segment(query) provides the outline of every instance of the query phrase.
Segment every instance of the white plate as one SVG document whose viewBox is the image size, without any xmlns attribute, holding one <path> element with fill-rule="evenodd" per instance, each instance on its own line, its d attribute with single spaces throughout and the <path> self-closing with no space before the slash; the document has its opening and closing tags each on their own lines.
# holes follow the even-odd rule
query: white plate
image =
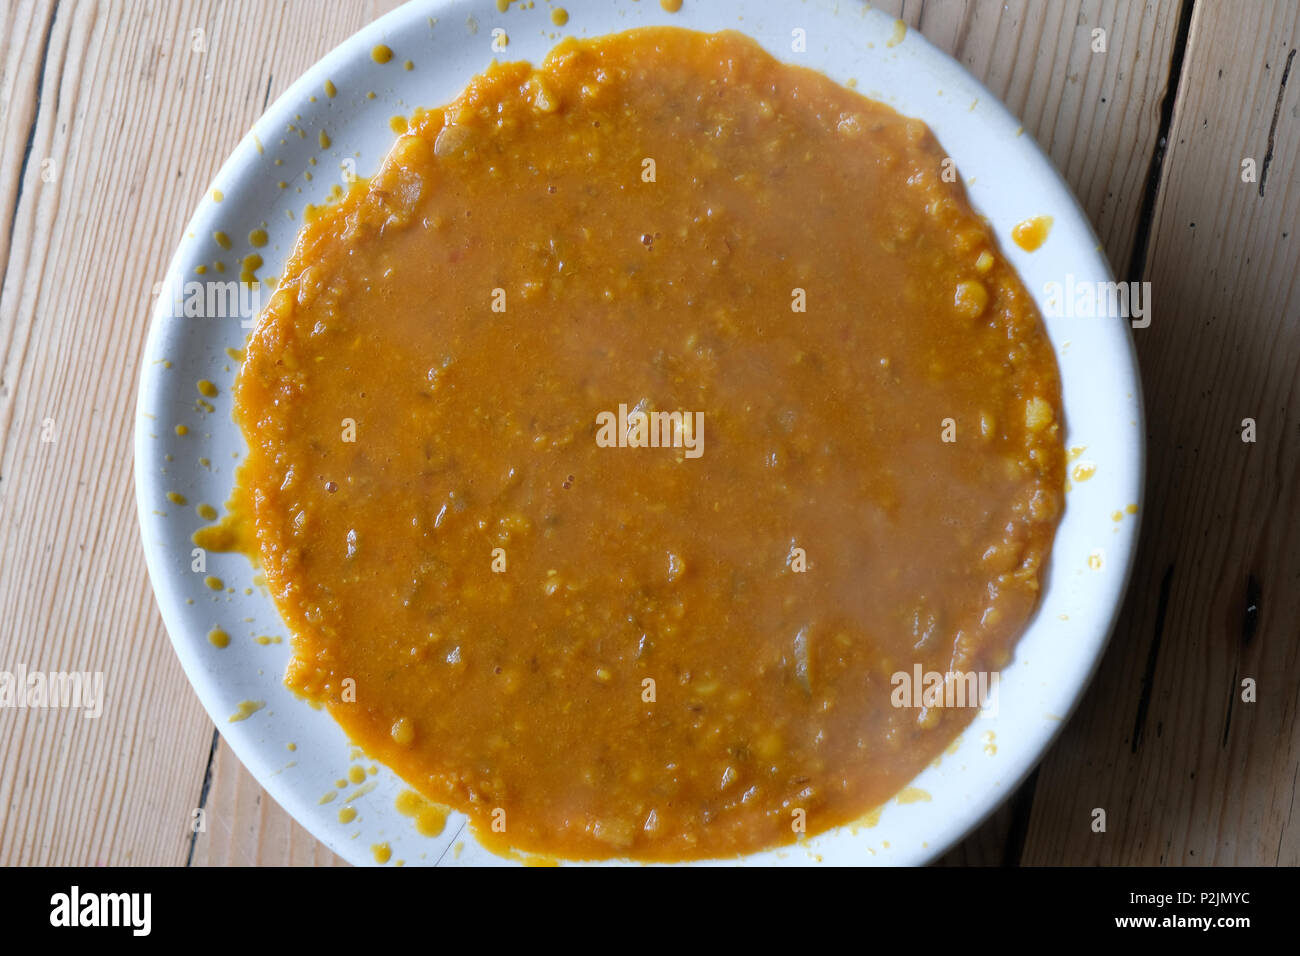
<svg viewBox="0 0 1300 956">
<path fill-rule="evenodd" d="M 326 712 L 304 705 L 281 685 L 289 636 L 245 557 L 208 554 L 207 573 L 222 578 L 234 593 L 211 591 L 191 566 L 196 502 L 224 505 L 245 444 L 231 420 L 230 395 L 235 369 L 224 349 L 242 347 L 248 329 L 237 309 L 225 319 L 173 316 L 197 264 L 225 260 L 227 273 L 205 279 L 237 279 L 251 229 L 267 229 L 261 277 L 278 276 L 307 202 L 322 202 L 350 160 L 359 175 L 373 173 L 394 140 L 389 117 L 449 102 L 493 57 L 493 29 L 508 31 L 507 58 L 539 62 L 561 34 L 593 36 L 650 24 L 744 31 L 782 60 L 813 67 L 928 124 L 956 162 L 976 208 L 986 216 L 1045 315 L 1049 282 L 1108 282 L 1112 278 L 1098 241 L 1068 188 L 1016 118 L 957 64 L 910 30 L 900 44 L 895 20 L 846 0 L 790 4 L 775 0 L 687 0 L 680 14 L 666 14 L 654 0 L 566 0 L 570 23 L 562 30 L 551 25 L 549 3 L 498 13 L 494 0 L 431 0 L 409 4 L 365 28 L 310 69 L 256 124 L 215 178 L 222 202 L 205 194 L 170 265 L 150 329 L 139 395 L 135 453 L 138 508 L 148 566 L 163 617 L 189 680 L 232 749 L 277 802 L 334 851 L 353 863 L 372 863 L 371 845 L 386 842 L 408 864 L 502 862 L 475 844 L 455 814 L 440 838 L 421 837 L 393 806 L 402 782 L 381 766 L 372 791 L 353 800 L 359 819 L 343 826 L 336 817 L 343 798 L 320 804 L 354 758 L 348 740 Z M 1111 515 L 1141 501 L 1143 456 L 1141 397 L 1128 323 L 1121 319 L 1048 318 L 1047 326 L 1061 368 L 1069 446 L 1087 446 L 1082 461 L 1096 465 L 1095 478 L 1074 484 L 1057 536 L 1042 605 L 1001 678 L 998 716 L 974 720 L 953 751 L 912 781 L 930 799 L 887 805 L 875 826 L 833 830 L 797 846 L 747 856 L 745 863 L 923 863 L 939 854 L 992 811 L 1040 759 L 1074 708 L 1101 656 L 1121 601 L 1136 543 L 1139 517 Z M 1014 223 L 1037 214 L 1055 218 L 1049 239 L 1038 252 L 1025 254 L 1008 239 Z M 219 385 L 214 414 L 196 410 L 200 378 Z M 228 722 L 244 700 L 267 702 L 246 721 Z M 206 637 L 215 626 L 231 634 L 231 646 L 218 650 Z M 382 42 L 395 52 L 387 65 L 374 63 L 370 50 Z M 793 52 L 794 30 L 805 30 L 806 52 Z M 283 636 L 283 644 L 257 645 L 253 635 Z M 212 238 L 219 229 L 235 242 L 228 252 Z M 189 506 L 173 506 L 166 493 L 185 495 Z M 336 97 L 324 96 L 326 79 L 337 85 Z M 322 129 L 332 145 L 320 148 Z M 464 853 L 447 852 L 463 840 Z"/>
</svg>

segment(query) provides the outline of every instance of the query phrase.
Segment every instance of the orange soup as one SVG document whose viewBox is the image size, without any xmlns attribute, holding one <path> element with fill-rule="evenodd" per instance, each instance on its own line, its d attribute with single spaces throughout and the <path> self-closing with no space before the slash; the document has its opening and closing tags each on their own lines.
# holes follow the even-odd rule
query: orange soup
<svg viewBox="0 0 1300 956">
<path fill-rule="evenodd" d="M 1055 358 L 1035 306 L 926 127 L 810 71 L 778 62 L 745 36 L 658 28 L 560 44 L 541 65 L 495 64 L 448 107 L 417 112 L 378 172 L 306 224 L 248 347 L 236 388 L 236 417 L 251 447 L 237 497 L 249 540 L 294 640 L 287 684 L 326 706 L 350 736 L 428 798 L 467 813 L 488 845 L 574 859 L 727 857 L 786 844 L 858 818 L 891 797 L 948 746 L 976 712 L 950 692 L 1006 665 L 1034 607 L 1064 496 L 1061 401 Z M 948 694 L 901 693 L 920 674 L 938 674 Z"/>
</svg>

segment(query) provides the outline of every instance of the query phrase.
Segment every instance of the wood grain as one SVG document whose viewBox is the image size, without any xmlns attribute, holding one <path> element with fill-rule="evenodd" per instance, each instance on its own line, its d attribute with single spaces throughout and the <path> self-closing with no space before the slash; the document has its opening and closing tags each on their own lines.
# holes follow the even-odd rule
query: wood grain
<svg viewBox="0 0 1300 956">
<path fill-rule="evenodd" d="M 170 179 L 186 148 L 163 134 L 164 117 L 186 111 L 174 74 L 131 74 L 138 105 L 129 123 L 102 78 L 116 68 L 113 60 L 148 42 L 148 31 L 113 32 L 105 9 L 90 5 L 21 3 L 7 12 L 4 180 L 8 199 L 4 279 L 0 294 L 0 549 L 6 569 L 0 577 L 0 646 L 5 669 L 103 672 L 108 699 L 98 720 L 75 710 L 3 710 L 0 717 L 0 863 L 177 863 L 185 857 L 209 724 L 173 656 L 146 581 L 134 516 L 130 457 L 135 381 L 149 305 L 149 276 L 168 252 L 189 199 L 165 190 L 151 205 L 139 202 L 143 181 Z"/>
<path fill-rule="evenodd" d="M 100 719 L 85 719 L 74 710 L 0 710 L 0 864 L 184 864 L 192 849 L 191 819 L 200 800 L 213 730 L 173 655 L 147 582 L 134 515 L 131 462 L 135 391 L 154 283 L 160 278 L 186 220 L 219 165 L 267 102 L 267 87 L 281 88 L 332 46 L 389 6 L 362 2 L 323 16 L 318 4 L 68 2 L 7 4 L 4 11 L 3 148 L 0 182 L 5 271 L 0 296 L 0 617 L 0 669 L 103 671 L 108 701 Z M 193 50 L 193 30 L 202 28 L 207 52 Z M 55 441 L 40 441 L 48 422 Z"/>
<path fill-rule="evenodd" d="M 1297 685 L 1297 419 L 1300 312 L 1296 244 L 1300 78 L 1280 87 L 1296 37 L 1297 5 L 1280 0 L 1226 6 L 1199 0 L 897 0 L 877 4 L 960 60 L 1021 118 L 1074 188 L 1119 273 L 1138 263 L 1155 286 L 1155 321 L 1137 336 L 1150 417 L 1150 487 L 1138 570 L 1114 643 L 1086 701 L 1032 782 L 943 860 L 950 864 L 1098 862 L 1296 862 Z M 134 398 L 152 288 L 215 170 L 269 103 L 313 62 L 397 0 L 182 0 L 24 0 L 0 6 L 0 262 L 0 669 L 103 670 L 109 703 L 98 721 L 67 711 L 0 711 L 0 863 L 341 864 L 281 810 L 214 735 L 167 642 L 146 578 L 135 525 L 130 466 Z M 1262 167 L 1272 141 L 1264 187 L 1239 183 L 1240 161 L 1250 155 Z M 1234 688 L 1247 675 L 1259 680 L 1259 703 L 1241 704 Z M 1259 442 L 1240 443 L 1240 419 L 1258 419 Z M 1108 834 L 1090 832 L 1091 808 L 1108 809 Z M 1178 32 L 1182 10 L 1192 11 L 1184 55 Z M 1106 30 L 1107 53 L 1089 49 L 1096 27 Z M 207 829 L 191 833 L 192 810 L 202 805 Z M 1177 100 L 1167 99 L 1171 74 L 1182 75 Z M 40 442 L 48 419 L 56 441 Z"/>
<path fill-rule="evenodd" d="M 1148 417 L 1148 496 L 1137 566 L 1118 631 L 1087 699 L 1042 767 L 1023 859 L 1028 863 L 1185 864 L 1295 864 L 1300 861 L 1300 827 L 1296 785 L 1300 762 L 1298 615 L 1300 611 L 1300 440 L 1300 85 L 1294 58 L 1300 35 L 1300 5 L 1290 3 L 1196 4 L 1146 261 L 1153 297 L 1152 326 L 1136 332 Z M 1259 183 L 1241 182 L 1244 158 L 1253 158 L 1262 171 Z M 1241 701 L 1241 680 L 1258 681 L 1258 703 Z M 1091 832 L 1092 809 L 1106 809 L 1107 832 Z M 1258 442 L 1242 442 L 1242 420 L 1257 420 Z M 1272 144 L 1267 179 L 1261 168 Z"/>
</svg>

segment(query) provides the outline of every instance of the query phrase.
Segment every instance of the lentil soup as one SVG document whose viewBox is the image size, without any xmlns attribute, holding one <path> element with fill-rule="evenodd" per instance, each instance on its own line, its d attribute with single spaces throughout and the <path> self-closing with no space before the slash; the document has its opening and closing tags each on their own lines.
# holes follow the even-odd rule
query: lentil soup
<svg viewBox="0 0 1300 956">
<path fill-rule="evenodd" d="M 1034 304 L 925 126 L 810 71 L 780 63 L 743 35 L 652 28 L 559 45 L 540 66 L 495 63 L 446 108 L 417 111 L 377 174 L 309 218 L 249 344 L 237 383 L 235 414 L 250 446 L 229 519 L 197 540 L 254 553 L 294 640 L 287 685 L 326 706 L 350 736 L 430 799 L 465 812 L 487 845 L 571 859 L 726 857 L 784 844 L 856 819 L 893 796 L 961 733 L 975 709 L 897 700 L 898 674 L 997 672 L 1031 616 L 1063 501 L 1064 470 L 1057 363 Z"/>
</svg>

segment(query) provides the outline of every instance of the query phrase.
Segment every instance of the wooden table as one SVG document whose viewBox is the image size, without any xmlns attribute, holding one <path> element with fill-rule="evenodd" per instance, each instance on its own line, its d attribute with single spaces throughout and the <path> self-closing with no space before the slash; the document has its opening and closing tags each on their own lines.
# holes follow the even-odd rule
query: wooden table
<svg viewBox="0 0 1300 956">
<path fill-rule="evenodd" d="M 1119 277 L 1153 283 L 1152 325 L 1136 333 L 1148 412 L 1149 484 L 1137 570 L 1112 644 L 1084 702 L 1038 771 L 994 817 L 946 857 L 945 863 L 1300 864 L 1300 655 L 1296 639 L 1300 605 L 1300 81 L 1300 2 L 1287 0 L 894 0 L 880 4 L 952 54 L 1016 112 L 1063 172 L 1094 222 Z M 312 0 L 11 0 L 0 6 L 3 70 L 0 76 L 0 261 L 0 669 L 101 670 L 108 676 L 110 703 L 97 721 L 68 710 L 0 710 L 0 864 L 340 864 L 272 802 L 227 749 L 192 692 L 170 647 L 147 580 L 133 505 L 131 452 L 135 393 L 153 287 L 212 175 L 265 106 L 321 55 L 394 4 L 378 0 L 318 4 Z M 207 810 L 207 832 L 190 832 L 196 807 Z M 1106 833 L 1090 829 L 1095 807 L 1107 809 Z M 1243 679 L 1257 681 L 1257 702 L 1241 701 Z M 1242 442 L 1244 418 L 1256 420 L 1256 442 Z M 1106 52 L 1093 52 L 1094 29 L 1105 30 Z M 1248 158 L 1256 181 L 1242 181 Z"/>
</svg>

